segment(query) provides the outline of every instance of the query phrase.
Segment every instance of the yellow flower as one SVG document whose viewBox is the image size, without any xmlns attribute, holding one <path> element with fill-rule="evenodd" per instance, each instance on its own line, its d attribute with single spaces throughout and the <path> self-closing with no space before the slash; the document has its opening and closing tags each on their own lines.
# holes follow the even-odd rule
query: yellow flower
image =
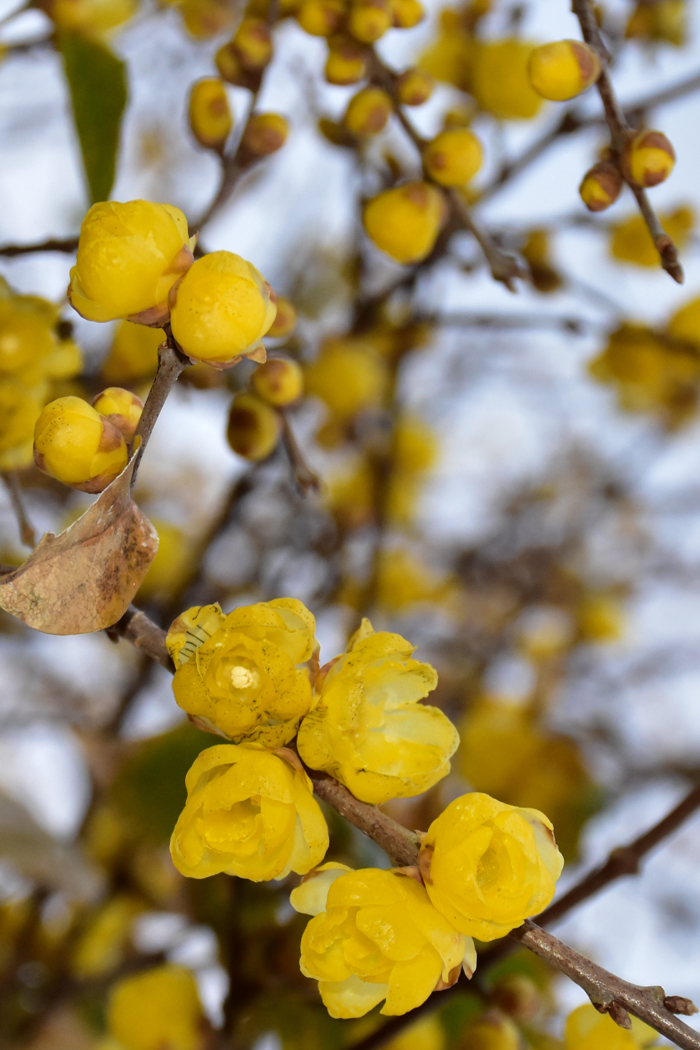
<svg viewBox="0 0 700 1050">
<path fill-rule="evenodd" d="M 230 446 L 235 453 L 251 461 L 256 462 L 267 458 L 275 449 L 279 441 L 281 425 L 280 416 L 265 401 L 251 393 L 241 392 L 232 400 L 227 427 L 227 438 Z"/>
<path fill-rule="evenodd" d="M 191 129 L 196 139 L 203 147 L 221 151 L 233 127 L 233 118 L 223 80 L 213 77 L 201 79 L 194 84 L 190 93 L 188 114 Z"/>
<path fill-rule="evenodd" d="M 200 1032 L 203 1016 L 195 981 L 189 969 L 174 965 L 166 965 L 122 979 L 111 988 L 107 1009 L 107 1021 L 110 1034 L 128 1050 L 198 1050 L 201 1038 Z"/>
<path fill-rule="evenodd" d="M 431 569 L 404 549 L 396 548 L 383 551 L 379 561 L 377 587 L 377 601 L 384 608 L 392 612 L 396 612 L 418 603 L 453 603 L 457 596 L 457 588 L 449 578 L 435 574 Z"/>
<path fill-rule="evenodd" d="M 345 126 L 353 135 L 364 136 L 377 134 L 384 129 L 392 112 L 393 106 L 391 98 L 384 89 L 373 87 L 365 87 L 355 94 L 349 101 L 343 120 Z"/>
<path fill-rule="evenodd" d="M 668 323 L 668 332 L 673 338 L 693 344 L 700 350 L 700 298 L 694 298 L 673 314 Z"/>
<path fill-rule="evenodd" d="M 386 1050 L 445 1050 L 446 1040 L 446 1031 L 440 1020 L 434 1013 L 430 1013 L 408 1026 L 390 1041 L 386 1045 Z"/>
<path fill-rule="evenodd" d="M 313 794 L 312 784 L 293 752 L 283 749 L 275 753 L 255 747 L 228 744 L 208 748 L 199 755 L 186 777 L 187 802 L 172 834 L 171 851 L 173 862 L 180 873 L 191 878 L 203 878 L 222 872 L 257 882 L 284 878 L 292 871 L 303 875 L 322 861 L 328 847 L 328 827 Z"/>
<path fill-rule="evenodd" d="M 420 866 L 431 902 L 461 932 L 485 941 L 502 937 L 529 917 L 542 911 L 552 899 L 564 861 L 556 846 L 550 821 L 538 810 L 513 807 L 497 801 L 486 794 L 471 793 L 454 800 L 431 825 L 421 847 Z"/>
<path fill-rule="evenodd" d="M 272 748 L 290 742 L 311 703 L 311 688 L 307 670 L 295 666 L 308 660 L 315 649 L 315 619 L 301 602 L 289 597 L 238 608 L 225 617 L 218 605 L 190 609 L 175 621 L 168 632 L 166 643 L 177 668 L 173 681 L 174 694 L 178 704 L 197 725 L 236 741 L 255 741 Z"/>
<path fill-rule="evenodd" d="M 470 978 L 477 964 L 472 938 L 460 936 L 431 904 L 423 886 L 418 881 L 396 872 L 371 869 L 352 871 L 341 865 L 327 864 L 290 894 L 294 909 L 313 916 L 301 938 L 301 972 L 318 981 L 321 997 L 332 1018 L 361 1017 L 384 999 L 381 1014 L 400 1015 L 422 1004 L 435 989 L 449 987 L 457 980 L 461 967 Z"/>
<path fill-rule="evenodd" d="M 289 125 L 285 117 L 280 114 L 270 112 L 254 114 L 248 119 L 241 138 L 240 148 L 242 163 L 253 162 L 261 158 L 269 156 L 283 147 L 289 134 Z"/>
<path fill-rule="evenodd" d="M 621 157 L 621 168 L 626 178 L 643 187 L 654 187 L 667 179 L 675 165 L 676 156 L 672 144 L 662 132 L 654 130 L 642 130 L 626 141 Z"/>
<path fill-rule="evenodd" d="M 172 309 L 172 332 L 185 353 L 193 359 L 221 367 L 232 364 L 244 354 L 252 356 L 261 349 L 260 342 L 274 321 L 276 310 L 274 294 L 269 285 L 253 265 L 232 252 L 216 251 L 198 259 L 186 274 L 178 288 L 175 303 Z"/>
<path fill-rule="evenodd" d="M 449 128 L 441 132 L 427 144 L 423 157 L 426 170 L 435 181 L 446 186 L 462 186 L 478 172 L 482 164 L 483 154 L 481 143 L 469 128 Z"/>
<path fill-rule="evenodd" d="M 36 422 L 34 433 L 34 455 L 37 466 L 44 472 L 67 485 L 92 493 L 101 492 L 125 468 L 128 458 L 127 447 L 121 431 L 112 423 L 79 397 L 69 396 L 56 399 L 44 408 Z"/>
<path fill-rule="evenodd" d="M 619 640 L 622 636 L 624 629 L 624 613 L 619 602 L 610 594 L 591 592 L 584 597 L 577 611 L 578 627 L 579 633 L 583 639 L 593 642 L 611 642 Z"/>
<path fill-rule="evenodd" d="M 333 414 L 341 420 L 349 420 L 361 410 L 378 406 L 381 402 L 386 381 L 386 371 L 382 362 L 372 350 L 359 340 L 333 338 L 325 340 L 318 357 L 305 369 L 306 392 L 323 400 Z"/>
<path fill-rule="evenodd" d="M 303 372 L 299 364 L 291 358 L 283 357 L 275 357 L 257 366 L 251 377 L 251 385 L 260 398 L 269 404 L 275 406 L 285 406 L 298 400 L 303 392 L 304 386 Z"/>
<path fill-rule="evenodd" d="M 366 232 L 376 246 L 398 262 L 404 264 L 416 263 L 425 258 L 432 249 L 439 233 L 445 211 L 445 204 L 440 191 L 430 184 L 420 181 L 410 181 L 382 192 L 368 202 L 364 209 L 363 222 Z"/>
<path fill-rule="evenodd" d="M 123 894 L 118 894 L 106 903 L 97 913 L 82 934 L 75 947 L 72 958 L 72 970 L 79 979 L 94 978 L 108 973 L 121 964 L 128 945 L 135 918 L 146 908 L 137 898 Z"/>
<path fill-rule="evenodd" d="M 623 182 L 619 167 L 609 161 L 600 161 L 591 167 L 584 176 L 579 188 L 579 193 L 583 202 L 590 211 L 595 212 L 603 211 L 615 203 L 621 191 Z M 649 237 L 652 249 L 654 247 L 653 243 Z"/>
<path fill-rule="evenodd" d="M 38 397 L 35 391 L 27 390 L 24 385 L 14 379 L 4 378 L 0 380 L 0 470 L 12 470 L 29 465 L 33 458 L 33 446 L 34 428 L 42 409 L 42 399 Z"/>
<path fill-rule="evenodd" d="M 120 387 L 108 387 L 93 398 L 92 404 L 98 413 L 106 418 L 120 430 L 127 442 L 131 442 L 139 423 L 143 410 L 143 402 L 132 392 Z"/>
<path fill-rule="evenodd" d="M 402 105 L 417 106 L 424 104 L 432 95 L 435 84 L 434 78 L 422 68 L 413 67 L 405 70 L 396 80 L 396 86 L 397 98 Z"/>
<path fill-rule="evenodd" d="M 575 1009 L 567 1019 L 565 1031 L 565 1050 L 645 1050 L 656 1042 L 659 1037 L 657 1032 L 634 1016 L 630 1015 L 632 1029 L 625 1029 L 616 1024 L 608 1014 L 602 1014 L 589 1002 Z"/>
<path fill-rule="evenodd" d="M 474 58 L 478 45 L 473 35 L 464 26 L 458 12 L 452 9 L 444 9 L 440 15 L 440 31 L 438 37 L 420 58 L 420 66 L 437 80 L 452 84 L 464 91 L 471 91 L 471 76 Z"/>
<path fill-rule="evenodd" d="M 155 373 L 158 363 L 158 347 L 164 342 L 164 334 L 161 329 L 148 327 L 123 320 L 117 327 L 110 350 L 102 365 L 100 373 L 103 380 L 111 384 L 127 384 L 150 378 Z"/>
<path fill-rule="evenodd" d="M 528 62 L 528 74 L 531 85 L 538 94 L 547 100 L 561 101 L 572 99 L 589 88 L 599 76 L 601 68 L 598 56 L 587 44 L 574 40 L 560 40 L 537 47 L 531 52 Z"/>
<path fill-rule="evenodd" d="M 460 1040 L 460 1050 L 520 1050 L 521 1044 L 521 1036 L 518 1028 L 510 1018 L 495 1010 L 490 1010 L 480 1016 L 465 1027 Z"/>
<path fill-rule="evenodd" d="M 301 724 L 298 736 L 299 753 L 308 767 L 328 771 L 362 801 L 378 804 L 393 798 L 414 796 L 430 788 L 450 771 L 450 758 L 459 744 L 458 731 L 439 709 L 418 703 L 437 685 L 437 674 L 431 665 L 410 659 L 415 648 L 398 635 L 386 632 L 375 633 L 368 620 L 363 620 L 362 627 L 351 640 L 347 652 L 333 663 L 325 679 L 317 703 Z"/>
<path fill-rule="evenodd" d="M 160 520 L 156 518 L 152 522 L 158 534 L 159 544 L 157 552 L 139 589 L 135 601 L 167 601 L 174 597 L 186 583 L 193 570 L 193 552 L 191 542 L 181 528 L 170 522 Z"/>
<path fill-rule="evenodd" d="M 527 69 L 533 45 L 513 38 L 478 44 L 474 58 L 472 91 L 481 108 L 498 119 L 507 120 L 519 119 L 530 120 L 538 114 L 543 101 L 530 84 Z"/>
<path fill-rule="evenodd" d="M 665 42 L 680 48 L 685 42 L 687 27 L 687 0 L 659 0 L 651 4 L 643 0 L 639 0 L 628 20 L 624 35 L 629 39 L 639 39 L 647 43 Z"/>
<path fill-rule="evenodd" d="M 100 202 L 90 208 L 82 223 L 76 264 L 71 270 L 71 281 L 68 294 L 72 305 L 81 316 L 94 321 L 106 321 L 122 318 L 138 319 L 149 325 L 168 318 L 167 300 L 170 289 L 193 262 L 185 215 L 172 205 L 136 200 L 127 203 Z"/>
<path fill-rule="evenodd" d="M 636 214 L 611 227 L 610 254 L 619 261 L 650 268 L 659 266 L 659 256 L 645 222 L 640 215 Z M 695 226 L 696 218 L 693 208 L 683 206 L 670 213 L 663 213 L 659 216 L 661 224 L 680 250 L 685 247 Z"/>
</svg>

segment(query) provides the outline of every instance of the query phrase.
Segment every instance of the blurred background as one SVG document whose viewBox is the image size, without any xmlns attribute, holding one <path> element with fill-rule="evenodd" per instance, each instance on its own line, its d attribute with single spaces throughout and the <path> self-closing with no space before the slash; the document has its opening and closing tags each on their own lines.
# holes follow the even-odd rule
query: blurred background
<svg viewBox="0 0 700 1050">
<path fill-rule="evenodd" d="M 506 165 L 557 126 L 565 109 L 597 119 L 601 105 L 594 90 L 570 104 L 538 103 L 518 69 L 518 47 L 581 34 L 564 0 L 444 6 L 429 0 L 425 19 L 409 30 L 389 30 L 375 46 L 396 71 L 420 64 L 437 78 L 434 94 L 409 117 L 426 137 L 448 122 L 469 123 L 484 143 L 485 165 L 466 192 L 481 223 L 528 262 L 534 276 L 513 294 L 493 280 L 471 235 L 457 230 L 419 267 L 400 267 L 378 251 L 361 231 L 361 200 L 420 168 L 418 155 L 397 120 L 372 139 L 345 141 L 336 129 L 356 88 L 325 80 L 326 40 L 303 31 L 292 4 L 282 4 L 273 30 L 274 52 L 254 105 L 286 116 L 291 130 L 284 148 L 249 171 L 199 234 L 203 250 L 229 249 L 252 261 L 298 314 L 295 329 L 266 343 L 304 366 L 305 395 L 285 412 L 304 461 L 322 482 L 303 493 L 285 446 L 254 462 L 235 453 L 226 438 L 231 398 L 248 384 L 250 362 L 223 373 L 199 365 L 187 371 L 166 404 L 139 475 L 136 499 L 159 530 L 161 549 L 134 603 L 165 628 L 186 607 L 218 600 L 225 609 L 285 595 L 303 600 L 316 615 L 322 663 L 343 650 L 361 615 L 408 638 L 441 675 L 433 698 L 461 729 L 452 773 L 427 795 L 385 807 L 409 827 L 425 828 L 451 799 L 471 788 L 548 813 L 567 861 L 561 888 L 661 817 L 700 775 L 700 254 L 695 222 L 700 205 L 700 5 L 694 0 L 607 0 L 602 10 L 618 97 L 671 139 L 679 156 L 673 176 L 650 196 L 680 248 L 687 281 L 680 287 L 661 270 L 628 190 L 611 211 L 591 217 L 578 197 L 579 182 L 609 138 L 595 119 L 571 134 L 555 135 L 521 171 L 500 180 Z M 184 774 L 199 750 L 216 741 L 184 723 L 165 670 L 102 634 L 66 638 L 41 635 L 0 613 L 0 1046 L 79 1050 L 103 1045 L 105 994 L 119 975 L 168 959 L 193 969 L 208 1019 L 234 1033 L 225 1045 L 277 1050 L 355 1046 L 380 1021 L 331 1022 L 297 966 L 301 923 L 287 904 L 291 883 L 255 885 L 224 877 L 185 881 L 171 866 L 166 843 L 184 799 Z M 198 145 L 188 123 L 188 95 L 195 80 L 216 75 L 214 56 L 245 13 L 240 4 L 199 0 L 172 3 L 60 0 L 24 7 L 3 0 L 0 10 L 0 272 L 4 278 L 0 339 L 17 294 L 57 303 L 50 324 L 72 363 L 43 378 L 42 399 L 120 384 L 146 396 L 159 338 L 79 318 L 65 304 L 72 244 L 100 177 L 75 128 L 86 85 L 118 131 L 113 200 L 143 198 L 175 204 L 195 227 L 218 191 L 221 158 Z M 623 978 L 700 998 L 700 818 L 660 847 L 636 879 L 625 879 L 571 913 L 556 933 Z M 39 474 L 0 419 L 0 563 L 11 568 L 29 555 L 18 526 L 17 501 L 37 534 L 64 529 L 92 500 Z M 539 989 L 538 1011 L 518 1036 L 533 1047 L 559 1045 L 565 1013 L 586 998 L 581 990 L 518 955 L 511 963 Z M 466 993 L 403 1049 L 456 1047 L 481 1005 Z M 387 866 L 383 853 L 330 813 L 333 860 Z M 476 50 L 505 42 L 511 49 L 501 73 L 477 74 Z M 234 147 L 251 105 L 251 90 L 229 85 Z M 648 108 L 645 100 L 689 80 L 674 99 Z M 80 80 L 90 63 L 106 70 L 103 80 Z M 245 14 L 273 18 L 264 3 L 253 0 Z M 119 129 L 120 76 L 129 96 Z M 0 374 L 2 405 L 14 380 Z M 52 239 L 60 250 L 23 250 Z"/>
</svg>

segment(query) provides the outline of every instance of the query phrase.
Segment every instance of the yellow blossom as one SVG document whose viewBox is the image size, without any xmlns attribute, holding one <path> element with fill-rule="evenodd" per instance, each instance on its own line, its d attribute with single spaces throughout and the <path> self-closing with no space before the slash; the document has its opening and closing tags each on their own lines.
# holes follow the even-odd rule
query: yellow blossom
<svg viewBox="0 0 700 1050">
<path fill-rule="evenodd" d="M 528 77 L 528 63 L 534 45 L 513 38 L 479 44 L 475 52 L 472 76 L 472 92 L 482 109 L 499 119 L 506 120 L 520 119 L 528 121 L 537 115 L 542 105 L 542 97 L 535 92 Z"/>
<path fill-rule="evenodd" d="M 686 42 L 687 24 L 687 0 L 657 0 L 653 4 L 646 0 L 639 0 L 629 17 L 625 30 L 625 36 L 629 39 L 639 39 L 647 43 L 667 43 L 680 48 Z"/>
<path fill-rule="evenodd" d="M 98 911 L 80 937 L 74 949 L 72 959 L 72 970 L 79 979 L 100 977 L 115 969 L 123 960 L 129 941 L 135 918 L 144 910 L 145 906 L 136 898 L 123 894 L 118 894 L 110 900 Z"/>
<path fill-rule="evenodd" d="M 446 1032 L 439 1018 L 435 1013 L 430 1013 L 408 1026 L 386 1044 L 386 1050 L 445 1050 L 446 1040 Z"/>
<path fill-rule="evenodd" d="M 431 665 L 411 659 L 414 648 L 399 635 L 386 632 L 375 633 L 368 620 L 363 620 L 362 627 L 351 640 L 347 652 L 331 665 L 314 708 L 303 720 L 298 733 L 298 752 L 309 767 L 326 771 L 346 785 L 355 796 L 363 801 L 377 804 L 393 798 L 414 796 L 430 788 L 450 771 L 450 758 L 460 742 L 457 731 L 448 718 L 437 708 L 419 703 L 437 685 L 437 674 Z"/>
<path fill-rule="evenodd" d="M 585 595 L 581 602 L 577 611 L 578 628 L 580 636 L 585 640 L 593 642 L 612 642 L 620 639 L 624 629 L 624 613 L 619 602 L 610 594 L 592 592 Z"/>
<path fill-rule="evenodd" d="M 71 270 L 69 298 L 76 311 L 88 320 L 105 321 L 122 318 L 141 320 L 148 324 L 167 319 L 168 310 L 167 301 L 171 288 L 193 262 L 185 215 L 172 205 L 136 200 L 127 203 L 101 202 L 92 206 L 85 217 L 81 227 L 76 264 Z"/>
<path fill-rule="evenodd" d="M 528 62 L 528 74 L 530 82 L 535 91 L 545 99 L 563 101 L 574 98 L 589 88 L 599 76 L 601 68 L 598 56 L 593 49 L 583 42 L 574 40 L 560 40 L 537 47 L 531 52 Z"/>
<path fill-rule="evenodd" d="M 700 298 L 693 298 L 673 314 L 668 323 L 667 330 L 673 338 L 693 344 L 700 350 Z"/>
<path fill-rule="evenodd" d="M 173 681 L 175 700 L 200 727 L 237 741 L 256 741 L 268 747 L 282 746 L 293 738 L 299 722 L 311 705 L 311 689 L 307 669 L 295 666 L 308 660 L 315 649 L 315 619 L 301 602 L 289 597 L 238 608 L 225 617 L 218 605 L 190 609 L 175 621 L 168 632 L 166 643 L 177 668 Z"/>
<path fill-rule="evenodd" d="M 585 1003 L 574 1010 L 567 1019 L 565 1031 L 565 1050 L 645 1050 L 658 1040 L 658 1033 L 652 1028 L 630 1014 L 631 1028 L 625 1029 L 616 1024 L 608 1014 L 602 1014 L 590 1003 Z"/>
<path fill-rule="evenodd" d="M 284 878 L 292 871 L 303 875 L 322 861 L 328 847 L 328 832 L 325 820 L 313 795 L 312 784 L 293 752 L 281 748 L 276 754 L 253 746 L 227 744 L 208 748 L 199 755 L 186 777 L 187 801 L 170 840 L 173 862 L 182 875 L 194 878 L 204 878 L 221 872 L 258 882 Z"/>
<path fill-rule="evenodd" d="M 420 865 L 429 897 L 437 909 L 461 932 L 485 941 L 502 937 L 529 917 L 542 911 L 552 899 L 564 861 L 556 846 L 550 821 L 539 810 L 513 807 L 480 793 L 471 793 L 454 800 L 430 826 L 421 848 Z"/>
<path fill-rule="evenodd" d="M 489 1010 L 470 1023 L 464 1028 L 460 1041 L 460 1050 L 520 1050 L 521 1044 L 521 1037 L 518 1028 L 509 1017 L 505 1016 L 497 1010 Z"/>
<path fill-rule="evenodd" d="M 128 458 L 127 447 L 122 433 L 115 425 L 80 398 L 70 396 L 56 399 L 44 408 L 36 421 L 34 433 L 34 455 L 37 466 L 44 472 L 67 485 L 92 493 L 100 492 L 125 468 Z"/>
<path fill-rule="evenodd" d="M 368 235 L 377 247 L 401 264 L 418 263 L 430 253 L 438 236 L 445 212 L 444 200 L 439 190 L 426 182 L 410 181 L 381 192 L 366 204 L 363 215 L 363 224 Z"/>
<path fill-rule="evenodd" d="M 23 384 L 13 379 L 3 378 L 0 382 L 0 470 L 12 470 L 29 465 L 33 458 L 33 441 L 35 425 L 41 412 L 42 402 L 34 391 L 26 389 Z"/>
<path fill-rule="evenodd" d="M 254 394 L 241 392 L 232 400 L 227 427 L 227 438 L 230 446 L 235 453 L 251 461 L 256 462 L 267 458 L 275 449 L 279 440 L 281 425 L 280 417 L 268 403 Z"/>
<path fill-rule="evenodd" d="M 379 559 L 377 589 L 377 601 L 384 608 L 393 613 L 421 602 L 441 603 L 456 598 L 456 589 L 449 579 L 436 573 L 406 550 L 398 549 L 384 551 Z"/>
<path fill-rule="evenodd" d="M 322 1000 L 333 1018 L 361 1017 L 385 999 L 381 1014 L 400 1015 L 421 1005 L 435 989 L 448 987 L 456 981 L 462 968 L 470 978 L 477 964 L 473 941 L 457 933 L 430 902 L 423 886 L 416 880 L 397 872 L 372 869 L 350 870 L 341 865 L 326 865 L 291 893 L 291 903 L 296 910 L 313 916 L 302 937 L 300 966 L 304 975 L 318 980 Z"/>
<path fill-rule="evenodd" d="M 619 261 L 650 268 L 659 266 L 659 256 L 647 227 L 641 215 L 635 213 L 627 219 L 611 226 L 610 254 Z M 682 206 L 670 213 L 662 213 L 659 217 L 662 226 L 680 250 L 685 247 L 695 226 L 696 218 L 693 208 Z"/>
<path fill-rule="evenodd" d="M 190 127 L 200 145 L 221 152 L 233 127 L 233 117 L 223 80 L 213 77 L 201 79 L 194 84 L 190 93 L 188 110 Z"/>
<path fill-rule="evenodd" d="M 483 154 L 481 143 L 469 128 L 449 128 L 442 131 L 428 143 L 423 155 L 424 164 L 427 172 L 436 182 L 446 186 L 462 186 L 478 172 L 482 164 Z"/>
<path fill-rule="evenodd" d="M 160 520 L 156 518 L 151 521 L 158 534 L 158 550 L 138 591 L 138 596 L 134 601 L 167 601 L 177 594 L 187 581 L 193 569 L 193 552 L 191 543 L 183 530 L 170 522 Z"/>
<path fill-rule="evenodd" d="M 260 342 L 273 323 L 276 311 L 274 294 L 269 285 L 254 266 L 239 256 L 227 251 L 216 251 L 196 261 L 180 283 L 172 310 L 172 333 L 185 353 L 194 360 L 221 367 L 235 363 L 242 355 L 257 356 L 262 348 Z"/>
<path fill-rule="evenodd" d="M 251 385 L 260 398 L 274 406 L 285 406 L 297 401 L 303 392 L 304 386 L 303 372 L 299 364 L 291 358 L 283 357 L 274 357 L 261 364 L 256 368 L 251 377 Z"/>
<path fill-rule="evenodd" d="M 307 393 L 323 400 L 333 414 L 341 420 L 349 420 L 361 410 L 377 406 L 381 402 L 386 381 L 386 369 L 382 362 L 372 350 L 359 340 L 332 338 L 325 341 L 317 358 L 305 369 L 305 382 Z"/>
<path fill-rule="evenodd" d="M 471 76 L 474 58 L 478 45 L 472 33 L 465 28 L 458 12 L 452 9 L 445 9 L 440 14 L 440 30 L 437 38 L 420 58 L 420 67 L 439 81 L 450 83 L 464 91 L 471 90 Z"/>
<path fill-rule="evenodd" d="M 117 327 L 110 350 L 101 367 L 100 374 L 103 380 L 111 384 L 129 384 L 150 378 L 155 373 L 158 363 L 158 347 L 164 342 L 164 334 L 161 329 L 148 327 L 123 320 Z"/>
<path fill-rule="evenodd" d="M 110 992 L 107 1009 L 107 1021 L 110 1034 L 127 1050 L 198 1050 L 201 1037 L 200 1033 L 203 1017 L 195 980 L 190 971 L 180 966 L 166 965 L 124 978 L 114 985 Z"/>
</svg>

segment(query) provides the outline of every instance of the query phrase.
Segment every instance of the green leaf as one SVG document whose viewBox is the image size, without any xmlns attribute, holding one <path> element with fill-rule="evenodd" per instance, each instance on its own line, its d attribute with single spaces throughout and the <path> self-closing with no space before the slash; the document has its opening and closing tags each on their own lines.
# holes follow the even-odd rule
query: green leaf
<svg viewBox="0 0 700 1050">
<path fill-rule="evenodd" d="M 67 34 L 62 37 L 59 44 L 69 87 L 76 130 L 78 135 L 91 203 L 108 200 L 114 181 L 122 115 L 127 101 L 126 65 L 103 43 L 77 34 Z"/>
</svg>

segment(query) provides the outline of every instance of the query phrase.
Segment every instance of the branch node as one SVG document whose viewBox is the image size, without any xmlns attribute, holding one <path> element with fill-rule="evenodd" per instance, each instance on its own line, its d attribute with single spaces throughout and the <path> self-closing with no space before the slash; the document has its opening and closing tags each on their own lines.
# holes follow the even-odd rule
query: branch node
<svg viewBox="0 0 700 1050">
<path fill-rule="evenodd" d="M 594 1003 L 599 1012 L 608 1014 L 615 1023 L 622 1028 L 627 1030 L 631 1030 L 632 1026 L 630 1015 L 625 1007 L 617 1000 L 614 999 L 606 1004 L 602 1004 Z"/>
<path fill-rule="evenodd" d="M 672 995 L 663 997 L 663 1004 L 671 1013 L 680 1015 L 689 1016 L 698 1013 L 698 1008 L 690 999 L 680 996 Z"/>
</svg>

